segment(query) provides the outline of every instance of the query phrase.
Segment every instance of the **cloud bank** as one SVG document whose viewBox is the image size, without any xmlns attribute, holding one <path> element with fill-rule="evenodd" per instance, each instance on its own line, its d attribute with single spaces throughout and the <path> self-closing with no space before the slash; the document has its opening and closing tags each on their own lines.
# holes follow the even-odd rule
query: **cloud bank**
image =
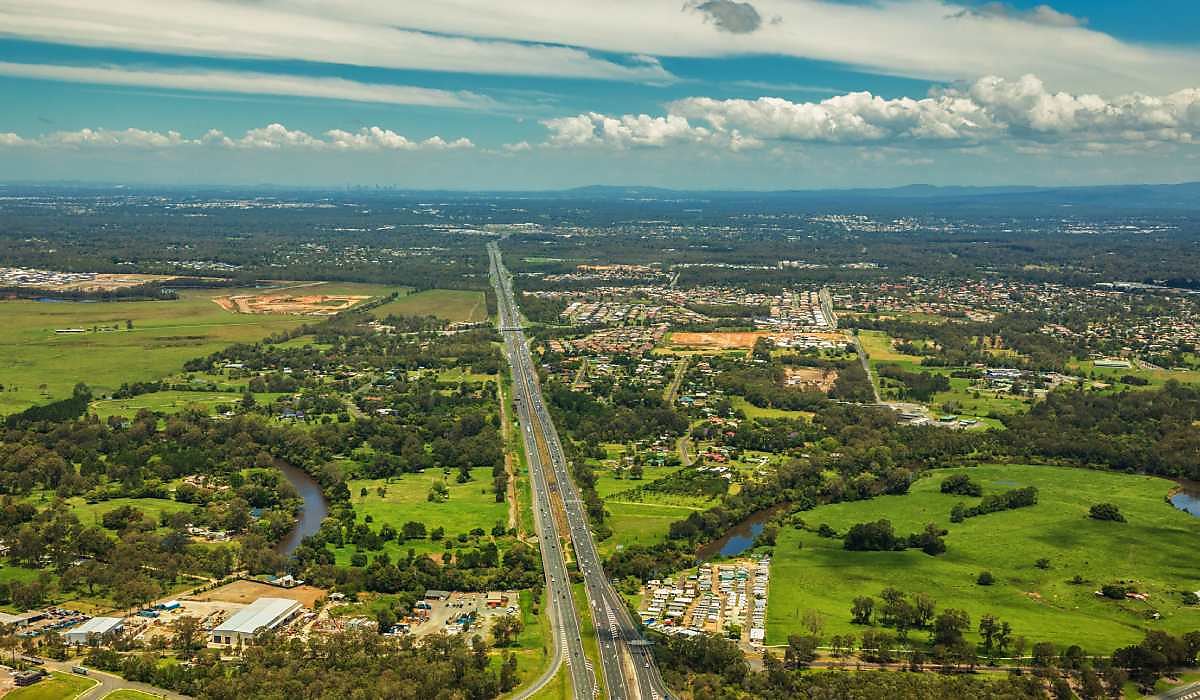
<svg viewBox="0 0 1200 700">
<path fill-rule="evenodd" d="M 415 151 L 440 151 L 473 149 L 475 144 L 466 138 L 447 140 L 438 135 L 421 140 L 412 140 L 393 131 L 376 126 L 362 128 L 356 131 L 330 130 L 316 137 L 302 130 L 293 130 L 279 123 L 273 123 L 260 128 L 250 129 L 240 136 L 230 136 L 215 128 L 198 137 L 188 138 L 174 130 L 163 132 L 131 128 L 119 130 L 85 128 L 77 131 L 59 131 L 32 138 L 25 138 L 13 133 L 0 133 L 0 147 L 78 150 L 99 149 L 161 150 L 185 148 L 216 148 L 251 151 L 317 151 L 328 152 Z"/>
<path fill-rule="evenodd" d="M 57 81 L 198 91 L 295 96 L 375 103 L 468 109 L 492 109 L 498 105 L 491 98 L 467 91 L 451 91 L 401 85 L 366 83 L 337 78 L 331 78 L 235 71 L 138 69 L 110 66 L 96 67 L 0 62 L 0 76 L 7 76 Z"/>
<path fill-rule="evenodd" d="M 627 148 L 698 144 L 741 150 L 775 142 L 842 144 L 917 144 L 967 147 L 988 142 L 1019 142 L 1053 144 L 1088 143 L 1192 143 L 1200 131 L 1200 89 L 1190 88 L 1159 97 L 1135 94 L 1106 99 L 1096 95 L 1049 91 L 1038 77 L 1029 74 L 1014 81 L 989 75 L 966 86 L 937 89 L 927 97 L 886 99 L 868 92 L 848 93 L 817 102 L 795 102 L 776 97 L 745 99 L 686 98 L 668 104 L 664 115 L 609 115 L 590 113 L 542 121 L 549 131 L 548 144 L 553 146 Z"/>
<path fill-rule="evenodd" d="M 171 0 L 6 0 L 0 4 L 0 35 L 46 42 L 183 55 L 294 60 L 399 69 L 657 82 L 673 78 L 656 60 L 635 60 L 639 56 L 709 58 L 773 55 L 832 62 L 872 72 L 940 81 L 971 80 L 987 74 L 1018 75 L 1033 73 L 1068 90 L 1109 94 L 1139 90 L 1163 93 L 1181 89 L 1200 69 L 1200 52 L 1194 48 L 1123 41 L 1085 26 L 1081 20 L 1046 5 L 1019 11 L 1006 4 L 940 0 L 879 0 L 871 3 L 824 0 L 556 0 L 446 0 L 438 2 L 385 2 L 381 0 Z"/>
</svg>

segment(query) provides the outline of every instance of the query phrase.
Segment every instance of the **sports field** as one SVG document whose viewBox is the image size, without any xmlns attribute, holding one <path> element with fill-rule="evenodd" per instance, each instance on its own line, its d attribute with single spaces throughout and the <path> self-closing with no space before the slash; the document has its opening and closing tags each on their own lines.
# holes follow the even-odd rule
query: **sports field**
<svg viewBox="0 0 1200 700">
<path fill-rule="evenodd" d="M 484 293 L 480 291 L 435 289 L 409 294 L 387 304 L 377 307 L 373 312 L 378 319 L 390 314 L 416 316 L 435 316 L 451 322 L 478 322 L 487 320 L 487 310 Z"/>
<path fill-rule="evenodd" d="M 811 529 L 825 522 L 842 534 L 855 523 L 888 518 L 899 534 L 918 531 L 931 521 L 948 529 L 946 553 L 933 558 L 915 549 L 898 552 L 849 552 L 842 549 L 842 541 L 787 527 L 781 529 L 775 550 L 768 610 L 768 644 L 783 644 L 789 634 L 802 632 L 801 617 L 808 608 L 820 611 L 826 618 L 825 635 L 862 632 L 862 627 L 849 624 L 851 603 L 856 596 L 876 597 L 889 585 L 911 594 L 923 591 L 937 600 L 939 609 L 951 607 L 967 610 L 974 624 L 986 612 L 1012 624 L 1014 638 L 1080 645 L 1090 652 L 1104 653 L 1141 638 L 1144 630 L 1160 629 L 1178 633 L 1200 628 L 1200 607 L 1184 607 L 1180 591 L 1200 590 L 1200 560 L 1195 556 L 1200 520 L 1170 506 L 1164 499 L 1173 483 L 1157 478 L 1077 469 L 1018 465 L 937 470 L 915 483 L 910 494 L 821 507 L 798 515 Z M 1040 490 L 1036 506 L 973 517 L 955 525 L 949 522 L 949 511 L 959 500 L 971 505 L 980 499 L 940 494 L 939 485 L 946 476 L 965 471 L 983 486 L 985 495 L 1032 484 Z M 1128 581 L 1149 600 L 1110 601 L 1094 594 L 1103 584 Z M 1086 516 L 1091 503 L 1114 502 L 1129 521 L 1125 523 L 1095 521 Z M 997 578 L 993 586 L 977 586 L 978 573 L 987 570 Z M 1041 557 L 1051 560 L 1047 570 L 1034 565 Z M 1081 584 L 1071 583 L 1076 574 L 1084 580 Z M 1162 619 L 1149 619 L 1156 610 Z"/>
</svg>

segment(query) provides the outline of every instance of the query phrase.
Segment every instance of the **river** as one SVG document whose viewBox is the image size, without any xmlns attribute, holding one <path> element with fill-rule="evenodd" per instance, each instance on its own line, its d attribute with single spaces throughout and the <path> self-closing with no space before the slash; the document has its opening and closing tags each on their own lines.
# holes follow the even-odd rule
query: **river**
<svg viewBox="0 0 1200 700">
<path fill-rule="evenodd" d="M 765 524 L 785 506 L 781 505 L 755 512 L 731 528 L 720 538 L 701 546 L 697 551 L 697 558 L 702 562 L 718 556 L 729 557 L 738 555 L 751 547 L 759 534 L 763 531 Z"/>
<path fill-rule="evenodd" d="M 287 480 L 295 489 L 303 501 L 303 507 L 299 513 L 297 522 L 293 529 L 276 544 L 274 550 L 286 557 L 296 550 L 304 538 L 316 533 L 329 511 L 328 502 L 319 484 L 312 477 L 302 470 L 292 465 L 281 462 L 277 465 Z"/>
<path fill-rule="evenodd" d="M 1179 488 L 1170 498 L 1172 505 L 1195 516 L 1200 517 L 1200 482 L 1185 480 L 1182 479 L 1178 480 Z"/>
</svg>

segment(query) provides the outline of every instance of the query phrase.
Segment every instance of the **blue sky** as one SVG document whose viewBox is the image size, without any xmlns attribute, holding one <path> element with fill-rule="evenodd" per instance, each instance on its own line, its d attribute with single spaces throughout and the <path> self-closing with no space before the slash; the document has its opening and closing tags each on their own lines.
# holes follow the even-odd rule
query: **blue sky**
<svg viewBox="0 0 1200 700">
<path fill-rule="evenodd" d="M 1114 1 L 1010 2 L 771 0 L 506 0 L 449 0 L 424 4 L 358 0 L 0 0 L 0 181 L 75 180 L 172 183 L 383 184 L 420 188 L 554 188 L 599 183 L 678 187 L 779 189 L 909 184 L 1077 184 L 1200 180 L 1200 6 L 1175 0 L 1147 4 Z"/>
</svg>

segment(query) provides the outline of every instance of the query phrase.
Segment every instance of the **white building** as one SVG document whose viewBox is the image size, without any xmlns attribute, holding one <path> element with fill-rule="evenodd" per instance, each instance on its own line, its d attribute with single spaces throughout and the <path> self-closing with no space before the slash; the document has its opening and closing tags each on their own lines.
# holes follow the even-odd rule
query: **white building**
<svg viewBox="0 0 1200 700">
<path fill-rule="evenodd" d="M 301 609 L 301 604 L 295 600 L 279 598 L 264 597 L 256 600 L 213 629 L 211 635 L 211 641 L 216 644 L 233 644 L 240 640 L 249 640 L 261 631 L 274 629 L 286 623 L 296 616 Z"/>
<path fill-rule="evenodd" d="M 99 639 L 110 633 L 119 633 L 123 628 L 123 622 L 122 618 L 106 617 L 95 617 L 68 631 L 64 635 L 67 643 L 79 645 L 83 645 L 94 639 Z"/>
</svg>

